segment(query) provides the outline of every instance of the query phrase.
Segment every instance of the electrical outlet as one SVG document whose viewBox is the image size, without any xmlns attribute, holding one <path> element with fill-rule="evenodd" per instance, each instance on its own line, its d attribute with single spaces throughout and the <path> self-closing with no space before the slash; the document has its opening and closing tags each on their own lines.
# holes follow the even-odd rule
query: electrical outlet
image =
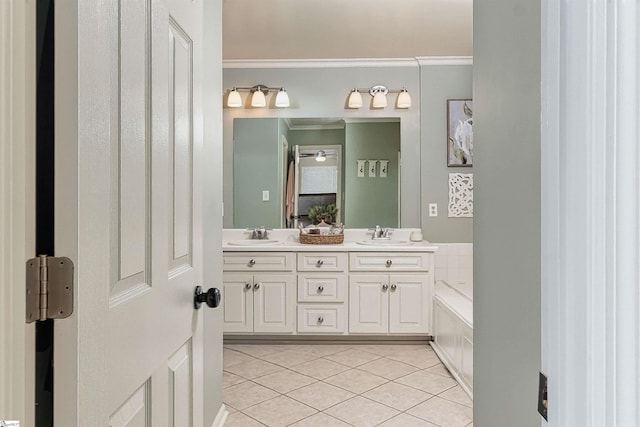
<svg viewBox="0 0 640 427">
<path fill-rule="evenodd" d="M 429 209 L 429 216 L 432 217 L 437 217 L 438 215 L 437 204 L 435 203 L 431 203 L 428 205 Z"/>
<path fill-rule="evenodd" d="M 268 190 L 264 190 L 262 193 L 262 201 L 269 201 L 270 196 L 270 192 Z"/>
</svg>

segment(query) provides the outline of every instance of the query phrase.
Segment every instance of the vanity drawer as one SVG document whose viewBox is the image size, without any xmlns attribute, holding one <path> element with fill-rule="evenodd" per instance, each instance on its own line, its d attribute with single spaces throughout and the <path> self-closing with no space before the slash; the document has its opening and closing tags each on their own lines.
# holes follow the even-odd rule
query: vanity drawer
<svg viewBox="0 0 640 427">
<path fill-rule="evenodd" d="M 347 284 L 348 282 L 346 274 L 318 274 L 308 273 L 308 274 L 298 274 L 298 302 L 344 302 L 347 291 Z"/>
<path fill-rule="evenodd" d="M 297 265 L 298 271 L 346 271 L 347 269 L 348 258 L 346 253 L 298 253 L 297 258 Z"/>
<path fill-rule="evenodd" d="M 401 254 L 395 253 L 365 252 L 367 253 L 350 253 L 350 271 L 420 271 L 429 272 L 430 258 L 433 254 L 425 253 L 403 253 Z"/>
<path fill-rule="evenodd" d="M 223 271 L 292 271 L 294 267 L 295 257 L 295 253 L 278 253 L 274 252 L 252 253 L 246 253 L 225 253 L 223 256 Z"/>
<path fill-rule="evenodd" d="M 314 304 L 306 304 L 308 305 L 298 304 L 298 333 L 339 333 L 341 334 L 345 332 L 345 310 L 344 305 L 327 305 L 323 306 Z"/>
</svg>

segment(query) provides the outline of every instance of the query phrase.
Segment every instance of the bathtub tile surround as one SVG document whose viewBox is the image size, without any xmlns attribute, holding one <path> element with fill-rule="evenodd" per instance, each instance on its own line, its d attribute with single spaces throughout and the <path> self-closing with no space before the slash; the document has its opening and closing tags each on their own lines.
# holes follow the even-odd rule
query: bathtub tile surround
<svg viewBox="0 0 640 427">
<path fill-rule="evenodd" d="M 428 345 L 422 344 L 382 344 L 378 345 L 342 344 L 295 345 L 225 344 L 223 353 L 236 361 L 224 374 L 225 384 L 223 399 L 230 412 L 226 427 L 279 426 L 312 427 L 316 426 L 349 427 L 368 426 L 437 427 L 441 426 L 472 427 L 472 402 L 448 373 Z M 279 367 L 279 371 L 256 377 L 253 367 L 273 362 Z M 273 358 L 279 354 L 310 354 L 315 359 L 300 363 L 300 359 Z M 331 367 L 322 374 L 309 375 L 310 366 Z M 384 366 L 394 366 L 392 375 L 385 371 Z"/>
<path fill-rule="evenodd" d="M 457 283 L 462 282 L 473 283 L 473 243 L 433 243 L 438 249 L 435 255 L 435 281 L 445 281 L 451 283 Z"/>
</svg>

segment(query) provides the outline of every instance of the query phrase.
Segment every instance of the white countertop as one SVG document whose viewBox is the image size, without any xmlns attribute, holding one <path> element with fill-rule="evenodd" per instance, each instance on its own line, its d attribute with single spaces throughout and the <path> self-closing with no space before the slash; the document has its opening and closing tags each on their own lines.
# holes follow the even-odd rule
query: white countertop
<svg viewBox="0 0 640 427">
<path fill-rule="evenodd" d="M 228 252 L 284 252 L 288 251 L 297 252 L 436 252 L 438 247 L 426 241 L 414 242 L 410 241 L 409 237 L 412 231 L 419 231 L 419 229 L 411 229 L 407 228 L 393 230 L 390 241 L 381 241 L 372 245 L 371 232 L 366 229 L 346 229 L 344 243 L 327 245 L 305 244 L 300 243 L 298 238 L 299 230 L 285 229 L 277 229 L 269 231 L 269 239 L 278 241 L 277 243 L 261 245 L 252 245 L 230 244 L 231 243 L 241 243 L 249 239 L 249 232 L 244 229 L 223 229 L 223 251 Z"/>
</svg>

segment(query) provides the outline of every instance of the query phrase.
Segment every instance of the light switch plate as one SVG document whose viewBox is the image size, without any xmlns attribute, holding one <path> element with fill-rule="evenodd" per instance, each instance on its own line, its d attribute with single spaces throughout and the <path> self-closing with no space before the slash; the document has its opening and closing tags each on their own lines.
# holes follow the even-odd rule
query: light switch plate
<svg viewBox="0 0 640 427">
<path fill-rule="evenodd" d="M 269 201 L 270 197 L 270 193 L 269 190 L 265 190 L 263 191 L 262 192 L 262 201 Z"/>
<path fill-rule="evenodd" d="M 358 167 L 357 173 L 357 177 L 365 177 L 365 166 L 366 160 L 357 160 L 357 169 Z"/>
<path fill-rule="evenodd" d="M 389 160 L 381 160 L 379 161 L 380 165 L 380 169 L 379 176 L 382 178 L 386 178 L 388 174 L 388 168 Z"/>
<path fill-rule="evenodd" d="M 438 216 L 437 203 L 430 203 L 429 206 L 429 216 L 432 217 L 436 217 Z"/>
</svg>

